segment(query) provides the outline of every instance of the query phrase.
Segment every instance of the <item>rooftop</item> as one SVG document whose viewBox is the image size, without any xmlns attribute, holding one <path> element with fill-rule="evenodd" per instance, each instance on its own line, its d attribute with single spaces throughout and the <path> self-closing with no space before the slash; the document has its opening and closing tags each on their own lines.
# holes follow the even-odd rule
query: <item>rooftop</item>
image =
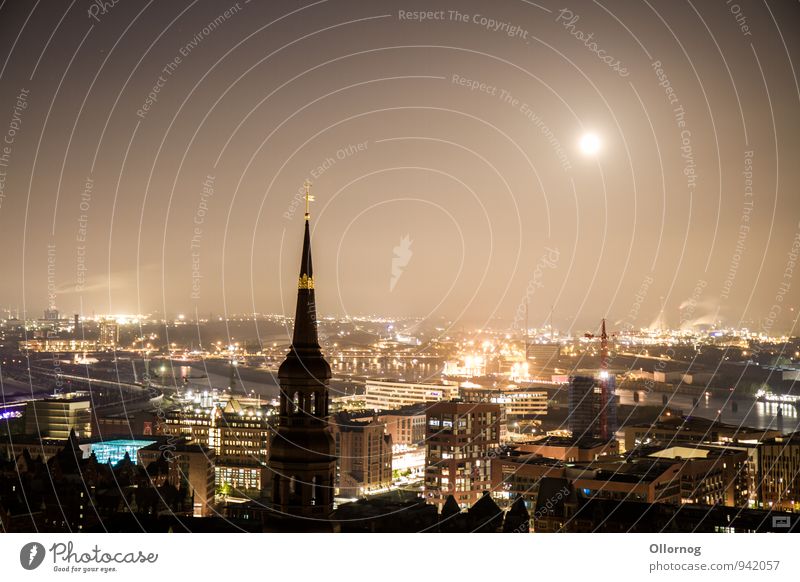
<svg viewBox="0 0 800 582">
<path fill-rule="evenodd" d="M 407 405 L 397 409 L 384 410 L 379 413 L 385 415 L 404 416 L 420 416 L 425 414 L 431 403 L 417 403 L 415 404 Z"/>
<path fill-rule="evenodd" d="M 546 436 L 542 438 L 534 441 L 527 441 L 519 444 L 530 446 L 572 447 L 583 449 L 592 449 L 602 447 L 608 445 L 609 441 L 597 438 L 586 436 L 571 437 L 559 436 Z"/>
<path fill-rule="evenodd" d="M 777 436 L 763 441 L 763 444 L 768 445 L 800 445 L 800 432 L 793 433 L 781 436 Z"/>
</svg>

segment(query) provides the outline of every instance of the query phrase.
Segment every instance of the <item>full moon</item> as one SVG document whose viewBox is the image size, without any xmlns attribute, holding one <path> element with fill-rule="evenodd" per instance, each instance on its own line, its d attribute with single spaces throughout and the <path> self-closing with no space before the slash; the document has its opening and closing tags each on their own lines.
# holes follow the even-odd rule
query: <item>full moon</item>
<svg viewBox="0 0 800 582">
<path fill-rule="evenodd" d="M 597 153 L 601 147 L 601 143 L 599 138 L 596 134 L 592 133 L 586 133 L 581 137 L 579 145 L 582 152 L 587 155 L 593 155 Z"/>
</svg>

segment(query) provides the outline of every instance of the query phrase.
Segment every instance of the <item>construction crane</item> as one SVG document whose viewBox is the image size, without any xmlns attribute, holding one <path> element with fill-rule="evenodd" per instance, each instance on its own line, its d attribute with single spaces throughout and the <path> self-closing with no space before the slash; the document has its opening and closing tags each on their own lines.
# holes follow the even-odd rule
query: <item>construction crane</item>
<svg viewBox="0 0 800 582">
<path fill-rule="evenodd" d="M 610 439 L 608 417 L 608 406 L 612 404 L 609 401 L 610 382 L 608 370 L 608 340 L 609 336 L 606 329 L 606 321 L 604 317 L 601 322 L 601 330 L 599 335 L 600 343 L 600 359 L 601 377 L 600 381 L 601 393 L 601 401 L 599 413 L 599 431 L 602 439 Z M 585 338 L 594 339 L 599 336 L 592 333 L 586 333 Z"/>
<path fill-rule="evenodd" d="M 585 337 L 591 339 L 600 338 L 601 354 L 600 364 L 601 370 L 607 372 L 608 366 L 608 342 L 609 336 L 606 330 L 606 321 L 604 317 L 601 321 L 601 330 L 599 336 L 592 333 L 588 333 L 584 334 Z M 612 333 L 610 337 L 616 336 L 616 333 Z"/>
</svg>

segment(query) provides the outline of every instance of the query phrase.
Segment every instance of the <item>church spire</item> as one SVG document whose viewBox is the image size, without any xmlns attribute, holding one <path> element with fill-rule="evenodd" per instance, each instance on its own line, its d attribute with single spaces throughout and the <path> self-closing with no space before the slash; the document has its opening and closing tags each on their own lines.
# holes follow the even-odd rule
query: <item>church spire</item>
<svg viewBox="0 0 800 582">
<path fill-rule="evenodd" d="M 269 467 L 272 472 L 272 502 L 279 515 L 287 517 L 314 518 L 320 526 L 333 510 L 336 461 L 335 442 L 328 424 L 329 414 L 329 399 L 328 386 L 332 370 L 323 357 L 318 338 L 314 282 L 311 256 L 309 203 L 313 200 L 310 194 L 310 184 L 306 181 L 306 207 L 303 244 L 298 282 L 296 311 L 291 348 L 278 371 L 280 387 L 280 412 L 278 426 L 271 440 Z"/>
<path fill-rule="evenodd" d="M 306 180 L 305 187 L 306 209 L 304 227 L 304 236 L 300 264 L 294 325 L 291 348 L 286 360 L 281 367 L 282 373 L 297 377 L 311 376 L 319 382 L 326 381 L 331 377 L 329 365 L 325 361 L 319 344 L 314 281 L 311 251 L 310 226 L 310 212 L 309 203 L 314 200 L 310 193 L 310 183 Z"/>
<path fill-rule="evenodd" d="M 308 212 L 305 213 L 304 236 L 299 275 L 297 299 L 292 347 L 297 350 L 308 349 L 314 349 L 319 350 L 313 272 L 310 236 L 310 217 Z M 307 190 L 307 201 L 309 195 Z"/>
</svg>

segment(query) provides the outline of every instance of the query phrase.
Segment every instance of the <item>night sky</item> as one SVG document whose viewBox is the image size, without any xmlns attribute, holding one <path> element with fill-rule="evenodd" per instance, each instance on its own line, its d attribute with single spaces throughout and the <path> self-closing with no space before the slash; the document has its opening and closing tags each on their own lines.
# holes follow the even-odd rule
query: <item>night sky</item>
<svg viewBox="0 0 800 582">
<path fill-rule="evenodd" d="M 649 326 L 660 321 L 673 328 L 719 321 L 775 334 L 791 332 L 800 295 L 800 268 L 791 262 L 800 248 L 799 105 L 799 2 L 654 1 L 344 2 L 110 1 L 4 0 L 0 5 L 0 239 L 3 251 L 0 305 L 36 316 L 51 303 L 63 313 L 293 314 L 304 210 L 300 195 L 306 178 L 313 183 L 312 223 L 316 286 L 319 314 L 445 317 L 466 325 L 509 325 L 528 299 L 532 327 L 544 324 L 553 305 L 555 326 L 579 332 L 607 316 L 616 328 Z M 579 140 L 588 133 L 600 139 L 597 153 L 582 152 Z"/>
</svg>

